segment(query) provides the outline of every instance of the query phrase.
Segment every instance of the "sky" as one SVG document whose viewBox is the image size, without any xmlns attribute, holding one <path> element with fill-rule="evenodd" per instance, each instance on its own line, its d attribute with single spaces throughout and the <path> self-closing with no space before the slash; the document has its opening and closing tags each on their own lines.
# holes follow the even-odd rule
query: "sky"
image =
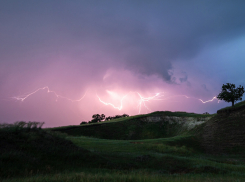
<svg viewBox="0 0 245 182">
<path fill-rule="evenodd" d="M 44 127 L 49 127 L 79 124 L 83 121 L 91 120 L 93 114 L 105 114 L 107 117 L 125 113 L 131 115 L 144 114 L 156 111 L 180 111 L 200 113 L 216 113 L 218 109 L 231 105 L 223 101 L 219 101 L 213 97 L 218 95 L 223 84 L 228 83 L 245 86 L 245 21 L 244 0 L 151 0 L 58 0 L 22 0 L 0 0 L 0 123 L 13 123 L 17 121 L 45 121 Z"/>
</svg>

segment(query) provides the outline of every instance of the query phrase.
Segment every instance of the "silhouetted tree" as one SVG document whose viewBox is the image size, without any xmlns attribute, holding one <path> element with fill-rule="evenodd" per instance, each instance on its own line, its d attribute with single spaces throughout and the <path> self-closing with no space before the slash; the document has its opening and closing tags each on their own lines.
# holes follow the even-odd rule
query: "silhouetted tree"
<svg viewBox="0 0 245 182">
<path fill-rule="evenodd" d="M 100 114 L 95 114 L 91 117 L 93 118 L 91 121 L 92 123 L 99 122 L 103 121 L 105 119 L 105 115 L 104 114 L 98 115 Z"/>
<path fill-rule="evenodd" d="M 127 114 L 123 114 L 123 115 L 109 116 L 105 118 L 105 121 L 110 121 L 110 120 L 124 117 L 129 117 L 129 115 Z"/>
<path fill-rule="evenodd" d="M 226 102 L 232 102 L 232 107 L 233 107 L 235 102 L 239 100 L 242 100 L 242 97 L 245 91 L 244 90 L 243 86 L 240 85 L 240 86 L 236 88 L 235 85 L 236 84 L 226 83 L 228 84 L 223 84 L 221 94 L 220 92 L 216 99 L 223 100 Z"/>
<path fill-rule="evenodd" d="M 105 121 L 109 121 L 113 118 L 110 116 L 109 116 L 105 118 Z"/>
<path fill-rule="evenodd" d="M 100 116 L 100 122 L 104 120 L 105 120 L 105 116 L 106 115 L 102 114 Z"/>
<path fill-rule="evenodd" d="M 202 113 L 208 115 L 210 114 L 207 112 Z"/>
<path fill-rule="evenodd" d="M 125 117 L 129 117 L 129 115 L 128 114 L 124 114 L 121 116 Z"/>
<path fill-rule="evenodd" d="M 87 123 L 86 121 L 82 121 L 80 124 L 80 125 L 84 124 L 88 124 Z"/>
<path fill-rule="evenodd" d="M 113 118 L 117 119 L 115 118 L 121 118 L 123 116 L 119 115 L 117 115 Z"/>
</svg>

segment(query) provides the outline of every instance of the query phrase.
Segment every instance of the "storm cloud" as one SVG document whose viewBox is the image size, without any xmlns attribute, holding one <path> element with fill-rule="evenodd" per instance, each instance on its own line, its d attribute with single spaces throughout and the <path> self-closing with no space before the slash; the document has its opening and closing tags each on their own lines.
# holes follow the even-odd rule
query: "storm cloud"
<svg viewBox="0 0 245 182">
<path fill-rule="evenodd" d="M 0 4 L 0 91 L 2 100 L 15 94 L 25 93 L 36 88 L 48 85 L 62 94 L 78 97 L 86 91 L 88 87 L 97 89 L 97 90 L 122 87 L 126 90 L 141 90 L 146 93 L 147 87 L 153 87 L 156 91 L 169 86 L 169 90 L 178 90 L 179 94 L 189 94 L 197 96 L 203 95 L 207 98 L 218 92 L 218 89 L 223 82 L 229 81 L 244 84 L 244 80 L 238 80 L 241 76 L 233 72 L 229 72 L 229 79 L 219 68 L 227 65 L 219 65 L 223 60 L 221 47 L 227 45 L 222 51 L 227 51 L 232 43 L 242 40 L 245 35 L 245 1 L 235 1 L 225 0 L 215 1 L 211 0 L 201 1 L 194 0 L 162 1 L 144 1 L 140 0 L 128 1 L 99 0 L 83 1 L 48 0 L 38 1 L 24 0 L 26 1 L 2 0 Z M 245 65 L 240 59 L 244 58 L 244 54 L 240 50 L 236 56 L 233 50 L 227 57 L 239 62 L 233 71 Z M 245 41 L 239 43 L 244 46 Z M 212 64 L 213 68 L 209 68 Z"/>
</svg>

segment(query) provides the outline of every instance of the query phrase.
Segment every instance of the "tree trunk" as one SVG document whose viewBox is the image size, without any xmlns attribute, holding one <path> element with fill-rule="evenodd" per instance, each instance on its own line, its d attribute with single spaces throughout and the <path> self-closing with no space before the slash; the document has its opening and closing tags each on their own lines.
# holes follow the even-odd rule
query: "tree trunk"
<svg viewBox="0 0 245 182">
<path fill-rule="evenodd" d="M 232 101 L 232 107 L 234 107 L 234 101 Z"/>
</svg>

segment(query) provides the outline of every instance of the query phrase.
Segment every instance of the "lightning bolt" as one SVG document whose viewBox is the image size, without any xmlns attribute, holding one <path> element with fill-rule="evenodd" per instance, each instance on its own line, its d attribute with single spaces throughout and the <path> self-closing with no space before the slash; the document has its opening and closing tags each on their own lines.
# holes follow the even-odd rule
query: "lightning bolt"
<svg viewBox="0 0 245 182">
<path fill-rule="evenodd" d="M 196 97 L 191 97 L 184 95 L 177 95 L 175 96 L 171 96 L 164 99 L 160 99 L 162 100 L 166 100 L 170 98 L 179 97 L 186 97 L 188 99 L 195 99 L 200 101 L 204 104 L 210 102 L 212 102 L 216 99 L 218 102 L 219 104 L 220 100 L 218 100 L 216 96 L 209 100 L 205 101 L 201 100 L 203 99 L 194 98 Z"/>
<path fill-rule="evenodd" d="M 204 104 L 209 102 L 213 102 L 216 99 L 219 101 L 216 97 L 213 97 L 212 99 L 205 101 L 204 101 L 201 99 L 196 98 L 192 97 L 189 97 L 185 95 L 179 95 L 162 98 L 164 96 L 163 93 L 155 93 L 153 96 L 147 97 L 142 96 L 139 92 L 130 92 L 121 98 L 120 99 L 120 105 L 118 106 L 116 106 L 113 104 L 112 103 L 103 101 L 96 93 L 96 95 L 100 102 L 106 105 L 112 106 L 114 109 L 121 110 L 123 109 L 123 102 L 127 96 L 128 97 L 131 94 L 137 94 L 139 98 L 137 108 L 139 109 L 139 113 L 141 113 L 142 107 L 145 107 L 148 111 L 152 111 L 147 107 L 146 102 L 149 102 L 155 100 L 167 100 L 174 97 L 180 97 L 178 96 L 189 98 L 187 99 L 193 98 L 191 99 L 196 99 L 200 101 Z M 59 98 L 69 100 L 67 101 L 76 102 L 80 102 L 85 97 L 87 92 L 79 99 L 75 100 L 63 96 L 58 94 L 54 91 L 50 90 L 48 86 L 44 86 L 46 87 L 39 88 L 36 90 L 30 93 L 25 95 L 12 97 L 12 99 L 23 102 L 24 101 L 31 96 L 42 90 L 47 90 L 47 93 L 52 93 L 55 95 L 56 99 L 57 102 Z M 107 90 L 107 93 L 112 96 L 114 97 L 118 97 L 118 94 Z"/>
<path fill-rule="evenodd" d="M 86 92 L 85 92 L 84 96 L 77 100 L 74 100 L 63 96 L 58 94 L 54 91 L 50 90 L 49 87 L 45 86 L 45 87 L 40 88 L 30 93 L 23 96 L 16 96 L 11 98 L 14 99 L 18 101 L 22 101 L 22 102 L 26 100 L 28 98 L 41 90 L 47 90 L 47 93 L 52 93 L 56 96 L 56 100 L 57 102 L 59 98 L 65 99 L 70 101 L 73 102 L 79 102 L 86 96 Z"/>
<path fill-rule="evenodd" d="M 102 101 L 98 95 L 97 96 L 100 102 L 104 104 L 105 105 L 109 105 L 116 109 L 121 110 L 122 110 L 123 106 L 123 101 L 127 96 L 128 95 L 123 96 L 120 101 L 120 106 L 118 106 L 118 107 L 111 103 L 109 103 Z"/>
<path fill-rule="evenodd" d="M 139 114 L 141 111 L 142 103 L 146 109 L 150 111 L 152 111 L 146 106 L 145 102 L 148 102 L 152 100 L 163 100 L 159 98 L 165 95 L 161 95 L 161 93 L 156 93 L 154 96 L 150 97 L 145 97 L 141 96 L 137 91 L 137 95 L 138 94 L 140 98 L 138 106 L 139 108 Z"/>
<path fill-rule="evenodd" d="M 138 102 L 139 103 L 137 107 L 139 108 L 139 113 L 140 115 L 141 111 L 143 105 L 148 111 L 153 112 L 147 107 L 146 102 L 148 102 L 154 100 L 167 100 L 172 97 L 162 98 L 160 98 L 164 96 L 163 93 L 157 93 L 154 95 L 150 97 L 143 97 L 140 93 L 136 92 L 130 92 L 132 93 L 136 93 L 139 97 L 140 98 Z M 123 100 L 131 93 L 129 93 L 125 95 L 120 99 L 120 106 L 116 106 L 113 104 L 108 102 L 102 101 L 98 95 L 97 96 L 100 102 L 104 104 L 105 105 L 109 105 L 113 107 L 115 109 L 122 110 L 123 106 Z M 185 95 L 180 95 L 176 96 L 171 96 L 174 97 L 179 97 L 177 96 L 185 97 L 189 99 L 191 98 L 196 99 L 202 102 L 203 104 L 214 101 L 216 98 L 218 101 L 219 104 L 219 100 L 215 97 L 214 96 L 211 100 L 203 101 L 202 99 L 198 99 L 193 97 L 189 97 Z M 112 93 L 110 92 L 108 91 L 108 93 Z"/>
<path fill-rule="evenodd" d="M 131 92 L 123 96 L 120 100 L 120 106 L 115 106 L 114 104 L 107 102 L 102 101 L 98 95 L 97 96 L 100 102 L 104 104 L 105 105 L 109 105 L 113 107 L 115 109 L 122 110 L 123 106 L 123 100 L 131 93 L 136 93 L 140 98 L 138 106 L 139 110 L 139 114 L 141 112 L 142 104 L 147 110 L 152 111 L 146 106 L 145 102 L 147 102 L 151 100 L 160 100 L 162 99 L 158 99 L 164 95 L 161 95 L 161 93 L 157 93 L 153 96 L 149 97 L 145 97 L 141 96 L 138 92 Z M 113 92 L 108 91 L 109 94 L 110 92 L 110 94 Z"/>
<path fill-rule="evenodd" d="M 197 99 L 199 100 L 203 103 L 206 103 L 214 101 L 214 99 L 217 99 L 219 104 L 220 101 L 221 100 L 219 100 L 215 97 L 214 97 L 210 100 L 204 101 L 201 99 Z"/>
</svg>

